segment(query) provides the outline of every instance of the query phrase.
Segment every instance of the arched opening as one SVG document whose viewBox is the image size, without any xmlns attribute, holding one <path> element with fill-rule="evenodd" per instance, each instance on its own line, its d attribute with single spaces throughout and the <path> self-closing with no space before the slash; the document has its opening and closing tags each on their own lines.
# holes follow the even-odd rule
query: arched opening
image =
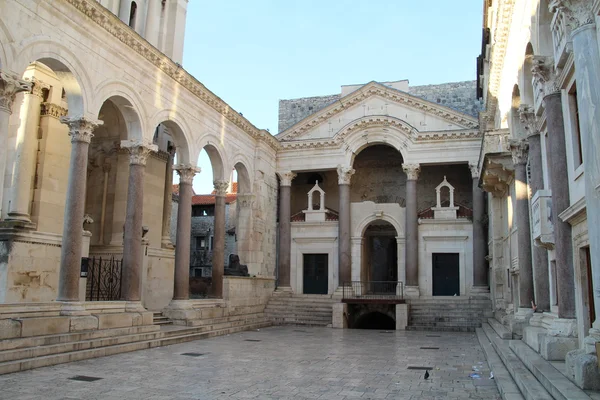
<svg viewBox="0 0 600 400">
<path fill-rule="evenodd" d="M 260 273 L 260 266 L 256 263 L 252 263 L 251 248 L 252 250 L 253 211 L 254 198 L 252 192 L 252 182 L 248 168 L 243 162 L 239 161 L 234 164 L 234 168 L 230 181 L 232 195 L 231 196 L 235 198 L 235 202 L 231 203 L 226 231 L 225 264 L 235 269 L 236 265 L 230 265 L 230 259 L 231 255 L 238 255 L 240 265 L 247 265 L 249 275 Z"/>
<path fill-rule="evenodd" d="M 406 175 L 402 169 L 403 159 L 401 154 L 393 147 L 387 145 L 375 144 L 364 149 L 354 158 L 353 167 L 356 172 L 352 177 L 350 192 L 351 202 L 355 202 L 372 201 L 376 203 L 398 203 L 404 207 L 406 188 Z"/>
<path fill-rule="evenodd" d="M 136 19 L 137 9 L 137 5 L 135 1 L 132 1 L 131 3 L 129 15 L 129 20 L 128 24 L 131 28 L 135 30 L 136 26 Z"/>
<path fill-rule="evenodd" d="M 553 45 L 551 29 L 551 22 L 553 18 L 553 14 L 550 12 L 548 0 L 540 0 L 538 5 L 537 16 L 538 20 L 537 27 L 537 45 L 538 55 L 547 56 L 553 56 Z"/>
<path fill-rule="evenodd" d="M 368 225 L 363 234 L 363 241 L 361 275 L 361 282 L 370 282 L 365 289 L 369 292 L 376 293 L 383 291 L 395 290 L 395 286 L 391 286 L 382 282 L 394 282 L 398 281 L 398 259 L 396 238 L 397 234 L 396 229 L 389 222 L 382 220 L 375 220 Z"/>
<path fill-rule="evenodd" d="M 376 311 L 370 312 L 364 314 L 357 319 L 354 324 L 353 329 L 385 330 L 395 330 L 396 326 L 395 320 L 391 317 L 381 312 Z"/>
</svg>

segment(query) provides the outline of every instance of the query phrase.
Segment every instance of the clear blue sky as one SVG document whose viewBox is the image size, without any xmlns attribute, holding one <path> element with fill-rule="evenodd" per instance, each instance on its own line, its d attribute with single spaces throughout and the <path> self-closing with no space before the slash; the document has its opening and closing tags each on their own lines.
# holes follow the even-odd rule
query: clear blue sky
<svg viewBox="0 0 600 400">
<path fill-rule="evenodd" d="M 188 5 L 183 66 L 211 90 L 258 127 L 277 134 L 279 100 L 339 93 L 341 85 L 407 79 L 414 85 L 432 84 L 476 79 L 476 57 L 480 54 L 483 0 L 436 0 L 432 2 L 405 0 L 311 0 L 299 1 L 291 0 L 217 1 L 191 0 Z M 206 193 L 212 191 L 212 172 L 205 152 L 198 161 L 203 173 L 195 178 L 194 187 L 197 192 Z"/>
</svg>

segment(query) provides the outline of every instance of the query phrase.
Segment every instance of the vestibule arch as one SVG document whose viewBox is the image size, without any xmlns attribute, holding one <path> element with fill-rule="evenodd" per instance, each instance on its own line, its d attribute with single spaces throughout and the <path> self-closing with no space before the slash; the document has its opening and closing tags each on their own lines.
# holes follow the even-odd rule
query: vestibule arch
<svg viewBox="0 0 600 400">
<path fill-rule="evenodd" d="M 185 120 L 174 110 L 161 110 L 149 119 L 149 126 L 153 129 L 163 124 L 168 130 L 170 135 L 174 141 L 177 155 L 177 162 L 180 164 L 187 165 L 194 164 L 197 157 L 192 157 L 190 146 L 191 140 L 190 134 L 191 130 Z"/>
</svg>

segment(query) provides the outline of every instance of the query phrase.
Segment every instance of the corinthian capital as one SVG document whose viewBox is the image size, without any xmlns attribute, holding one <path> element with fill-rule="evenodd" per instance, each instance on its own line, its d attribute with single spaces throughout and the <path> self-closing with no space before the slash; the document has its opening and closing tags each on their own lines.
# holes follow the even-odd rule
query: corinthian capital
<svg viewBox="0 0 600 400">
<path fill-rule="evenodd" d="M 279 174 L 279 175 L 281 179 L 281 186 L 291 186 L 292 181 L 297 175 L 294 173 L 290 171 L 286 171 L 288 172 L 283 172 Z"/>
<path fill-rule="evenodd" d="M 93 132 L 95 128 L 105 123 L 101 120 L 91 120 L 85 117 L 80 116 L 74 117 L 65 116 L 60 118 L 60 122 L 68 126 L 69 128 L 69 134 L 72 143 L 81 142 L 90 143 L 93 136 Z"/>
<path fill-rule="evenodd" d="M 7 71 L 0 71 L 0 110 L 4 110 L 11 113 L 15 95 L 20 92 L 31 91 L 31 83 L 20 79 L 18 75 Z"/>
<path fill-rule="evenodd" d="M 338 184 L 341 185 L 349 185 L 351 181 L 351 178 L 355 171 L 352 167 L 347 167 L 339 165 L 338 165 L 337 169 L 338 179 Z"/>
<path fill-rule="evenodd" d="M 417 180 L 421 169 L 419 164 L 402 164 L 402 167 L 405 173 L 407 174 L 408 180 Z"/>
<path fill-rule="evenodd" d="M 477 164 L 468 164 L 469 168 L 471 172 L 472 178 L 474 179 L 479 177 L 479 169 Z"/>
<path fill-rule="evenodd" d="M 215 180 L 213 183 L 215 191 L 216 196 L 225 196 L 227 192 L 227 188 L 229 187 L 229 182 L 226 180 Z"/>
<path fill-rule="evenodd" d="M 129 140 L 122 140 L 121 143 L 121 147 L 127 149 L 130 155 L 130 165 L 141 165 L 145 167 L 148 156 L 153 152 L 159 151 L 157 145 L 152 144 L 148 142 L 143 141 Z"/>
<path fill-rule="evenodd" d="M 558 77 L 554 68 L 552 57 L 540 56 L 533 56 L 532 63 L 532 67 L 531 71 L 535 81 L 535 86 L 541 90 L 542 97 L 548 96 L 548 95 L 560 92 L 560 86 L 558 81 Z"/>
<path fill-rule="evenodd" d="M 537 122 L 533 108 L 527 104 L 523 104 L 518 108 L 520 120 L 523 126 L 527 133 L 527 136 L 539 135 L 539 131 L 537 131 Z"/>
<path fill-rule="evenodd" d="M 29 80 L 31 83 L 31 90 L 28 92 L 40 98 L 41 99 L 43 99 L 43 89 L 48 90 L 50 89 L 50 85 L 34 77 L 33 77 Z"/>
<path fill-rule="evenodd" d="M 200 172 L 200 168 L 187 164 L 181 164 L 174 167 L 174 170 L 176 170 L 182 184 L 187 184 L 191 185 L 195 175 Z"/>
<path fill-rule="evenodd" d="M 526 165 L 528 158 L 528 141 L 525 139 L 516 139 L 510 141 L 510 146 L 512 155 L 513 163 L 516 165 Z"/>
<path fill-rule="evenodd" d="M 566 22 L 571 30 L 574 30 L 586 25 L 594 23 L 594 15 L 592 11 L 593 4 L 593 0 L 551 0 L 549 3 L 549 12 L 562 14 Z"/>
</svg>

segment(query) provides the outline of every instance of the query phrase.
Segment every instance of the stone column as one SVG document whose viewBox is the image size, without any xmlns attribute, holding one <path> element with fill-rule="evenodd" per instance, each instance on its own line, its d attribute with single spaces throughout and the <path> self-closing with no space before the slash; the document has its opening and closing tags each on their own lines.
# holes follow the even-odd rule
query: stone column
<svg viewBox="0 0 600 400">
<path fill-rule="evenodd" d="M 405 233 L 406 237 L 405 258 L 406 277 L 405 290 L 407 296 L 419 296 L 418 267 L 418 238 L 417 193 L 417 181 L 420 170 L 420 164 L 402 164 L 403 169 L 407 175 L 406 188 L 406 226 Z"/>
<path fill-rule="evenodd" d="M 350 167 L 346 167 L 338 166 L 337 171 L 338 175 L 339 195 L 338 248 L 339 286 L 351 282 L 352 278 L 351 238 L 350 225 L 350 182 L 355 170 Z"/>
<path fill-rule="evenodd" d="M 143 310 L 141 303 L 141 292 L 143 259 L 142 242 L 143 208 L 144 196 L 143 192 L 146 161 L 151 152 L 158 150 L 157 146 L 150 143 L 144 143 L 137 141 L 126 140 L 121 142 L 121 147 L 129 150 L 130 159 L 128 189 L 124 233 L 121 298 L 128 302 L 127 310 Z"/>
<path fill-rule="evenodd" d="M 4 216 L 5 212 L 3 208 L 4 179 L 7 160 L 7 150 L 9 123 L 15 96 L 17 93 L 31 90 L 31 82 L 21 80 L 18 75 L 7 71 L 0 71 L 0 143 L 3 143 L 0 147 L 0 219 Z"/>
<path fill-rule="evenodd" d="M 225 180 L 214 181 L 215 195 L 214 230 L 214 241 L 212 261 L 212 291 L 214 296 L 218 298 L 222 298 L 223 292 L 223 278 L 225 258 L 225 199 L 229 182 Z"/>
<path fill-rule="evenodd" d="M 175 258 L 175 265 L 174 288 L 173 301 L 189 300 L 190 251 L 191 234 L 192 194 L 193 196 L 192 183 L 193 179 L 196 173 L 200 172 L 199 168 L 189 165 L 179 165 L 174 168 L 179 175 L 180 179 L 179 186 L 179 198 L 177 222 Z"/>
<path fill-rule="evenodd" d="M 473 213 L 473 292 L 484 293 L 489 292 L 488 273 L 488 267 L 486 259 L 487 247 L 484 223 L 485 213 L 485 193 L 479 186 L 479 171 L 477 165 L 470 164 L 469 166 L 471 171 L 472 179 Z"/>
<path fill-rule="evenodd" d="M 83 220 L 85 204 L 88 155 L 88 150 L 94 130 L 97 126 L 102 125 L 103 121 L 90 120 L 84 117 L 68 117 L 61 117 L 61 122 L 69 126 L 69 134 L 71 138 L 71 150 L 66 201 L 65 207 L 58 293 L 57 301 L 74 302 L 79 301 L 79 285 L 82 245 Z M 63 312 L 78 311 L 76 306 L 71 310 L 63 308 Z"/>
<path fill-rule="evenodd" d="M 600 77 L 597 73 L 600 69 L 600 56 L 595 19 L 592 9 L 593 2 L 588 0 L 577 0 L 561 1 L 553 0 L 550 5 L 555 11 L 563 13 L 566 21 L 572 31 L 573 50 L 575 67 L 575 76 L 577 84 L 577 98 L 579 109 L 580 132 L 583 151 L 588 233 L 589 237 L 592 269 L 596 318 L 593 327 L 595 328 L 594 335 L 600 337 L 600 244 L 600 210 L 600 159 L 598 155 L 600 151 Z"/>
<path fill-rule="evenodd" d="M 531 301 L 534 300 L 533 287 L 533 278 L 531 254 L 531 236 L 529 214 L 529 202 L 527 176 L 527 171 L 528 145 L 525 139 L 511 141 L 511 148 L 513 161 L 515 165 L 515 169 L 516 219 L 517 227 L 519 274 L 519 308 L 532 309 Z"/>
<path fill-rule="evenodd" d="M 34 78 L 32 80 L 32 90 L 24 94 L 23 106 L 22 110 L 27 110 L 25 114 L 21 116 L 21 123 L 18 129 L 17 138 L 17 146 L 15 150 L 14 171 L 11 184 L 12 188 L 8 210 L 8 219 L 21 221 L 30 222 L 30 212 L 37 151 L 37 146 L 38 134 L 41 111 L 41 103 L 43 99 L 43 89 L 49 89 L 50 86 Z"/>
<path fill-rule="evenodd" d="M 520 116 L 520 120 L 527 132 L 529 148 L 528 156 L 530 176 L 529 185 L 532 197 L 538 191 L 544 189 L 542 156 L 541 149 L 541 140 L 540 133 L 537 129 L 537 124 L 533 108 L 527 105 L 523 105 L 519 108 Z M 546 248 L 539 246 L 532 247 L 532 264 L 534 284 L 534 295 L 537 312 L 550 311 L 549 281 L 548 270 L 548 253 Z"/>
<path fill-rule="evenodd" d="M 296 174 L 292 172 L 281 173 L 280 192 L 279 217 L 279 245 L 278 268 L 278 287 L 284 290 L 290 290 L 290 271 L 291 249 L 291 188 L 292 180 L 295 178 Z"/>
<path fill-rule="evenodd" d="M 170 231 L 171 227 L 172 200 L 173 178 L 173 165 L 175 150 L 174 146 L 168 149 L 168 154 L 169 154 L 166 165 L 165 180 L 163 203 L 163 218 L 161 244 L 161 248 L 173 249 L 173 245 L 171 241 Z"/>
</svg>

